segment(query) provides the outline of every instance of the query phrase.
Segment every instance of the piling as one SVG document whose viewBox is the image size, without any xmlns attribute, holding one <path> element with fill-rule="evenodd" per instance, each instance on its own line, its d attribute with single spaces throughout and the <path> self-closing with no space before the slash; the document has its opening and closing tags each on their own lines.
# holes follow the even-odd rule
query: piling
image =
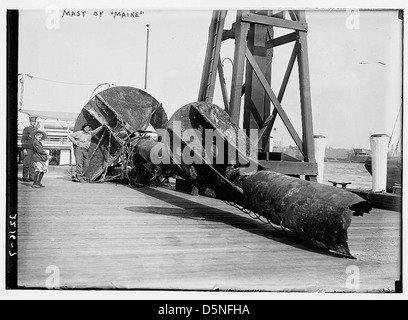
<svg viewBox="0 0 408 320">
<path fill-rule="evenodd" d="M 385 192 L 386 188 L 387 178 L 387 157 L 389 140 L 389 136 L 385 134 L 375 134 L 370 137 L 370 142 L 372 153 L 372 190 L 375 192 Z"/>
<path fill-rule="evenodd" d="M 315 153 L 315 157 L 318 167 L 317 183 L 323 183 L 324 169 L 324 162 L 326 146 L 326 140 L 325 136 L 321 135 L 314 135 Z"/>
</svg>

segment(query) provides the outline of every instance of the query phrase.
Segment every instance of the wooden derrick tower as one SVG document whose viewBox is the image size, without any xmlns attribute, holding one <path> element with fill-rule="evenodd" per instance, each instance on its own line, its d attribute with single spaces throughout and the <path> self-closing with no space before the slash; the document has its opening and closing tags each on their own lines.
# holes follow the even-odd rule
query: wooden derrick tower
<svg viewBox="0 0 408 320">
<path fill-rule="evenodd" d="M 241 110 L 241 102 L 244 98 L 243 119 L 243 129 L 248 131 L 252 129 L 258 129 L 259 160 L 266 160 L 270 168 L 281 173 L 297 176 L 304 175 L 310 180 L 316 180 L 317 166 L 315 162 L 312 114 L 307 39 L 308 26 L 306 20 L 304 11 L 296 11 L 290 10 L 277 12 L 267 11 L 238 11 L 235 22 L 230 30 L 224 30 L 227 11 L 214 11 L 210 25 L 208 42 L 198 100 L 212 103 L 218 73 L 225 108 L 235 123 L 239 125 Z M 281 119 L 304 158 L 304 162 L 289 161 L 290 157 L 280 154 L 269 152 L 269 136 L 278 115 Z M 298 134 L 281 103 L 296 61 L 298 66 L 300 91 L 300 108 L 302 123 L 302 134 Z M 271 87 L 274 48 L 295 42 L 285 74 L 277 95 Z M 235 39 L 235 46 L 230 96 L 228 96 L 220 54 L 222 42 L 229 39 Z M 274 28 L 283 28 L 293 31 L 285 35 L 278 37 L 274 36 Z"/>
</svg>

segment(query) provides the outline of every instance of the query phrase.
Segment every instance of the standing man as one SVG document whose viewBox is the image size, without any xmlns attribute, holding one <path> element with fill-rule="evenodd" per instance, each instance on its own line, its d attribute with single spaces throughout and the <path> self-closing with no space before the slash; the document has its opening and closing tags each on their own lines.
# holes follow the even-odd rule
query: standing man
<svg viewBox="0 0 408 320">
<path fill-rule="evenodd" d="M 88 124 L 82 125 L 81 131 L 74 132 L 68 137 L 70 141 L 74 144 L 74 150 L 76 162 L 76 173 L 72 180 L 76 182 L 87 181 L 85 174 L 89 166 L 89 157 L 88 150 L 90 146 L 92 137 L 98 133 L 103 127 L 103 125 L 94 130 L 91 130 L 91 126 Z"/>
<path fill-rule="evenodd" d="M 33 144 L 34 140 L 32 136 L 33 132 L 38 129 L 37 122 L 37 117 L 29 117 L 30 126 L 24 128 L 23 131 L 21 141 L 23 152 L 24 157 L 23 162 L 23 172 L 22 181 L 34 181 L 34 166 L 32 161 L 33 149 Z"/>
</svg>

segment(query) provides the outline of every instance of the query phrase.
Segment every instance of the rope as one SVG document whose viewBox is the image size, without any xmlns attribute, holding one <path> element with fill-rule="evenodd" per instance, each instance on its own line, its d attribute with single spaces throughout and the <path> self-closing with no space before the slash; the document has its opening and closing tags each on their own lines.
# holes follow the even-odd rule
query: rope
<svg viewBox="0 0 408 320">
<path fill-rule="evenodd" d="M 396 124 L 397 125 L 400 114 L 402 111 L 402 104 L 399 110 L 398 114 L 396 118 L 396 121 L 395 121 L 393 129 L 391 135 L 389 142 L 389 144 L 390 144 L 394 134 L 396 128 Z"/>
</svg>

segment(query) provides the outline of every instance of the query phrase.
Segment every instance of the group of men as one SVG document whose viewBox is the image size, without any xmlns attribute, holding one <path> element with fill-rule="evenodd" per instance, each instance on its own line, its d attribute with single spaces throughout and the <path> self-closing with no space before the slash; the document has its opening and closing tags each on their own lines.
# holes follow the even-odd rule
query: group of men
<svg viewBox="0 0 408 320">
<path fill-rule="evenodd" d="M 84 124 L 81 129 L 82 130 L 73 133 L 68 136 L 69 140 L 73 143 L 76 163 L 76 171 L 72 178 L 73 181 L 78 182 L 82 182 L 87 181 L 86 172 L 89 166 L 90 159 L 88 151 L 91 144 L 92 137 L 98 133 L 104 126 L 100 126 L 93 131 L 90 124 Z M 23 161 L 23 167 L 22 180 L 27 182 L 30 181 L 34 181 L 35 173 L 33 158 L 33 144 L 34 140 L 33 133 L 38 129 L 37 118 L 35 117 L 29 117 L 30 125 L 24 128 L 23 131 L 21 141 L 24 156 Z"/>
</svg>

